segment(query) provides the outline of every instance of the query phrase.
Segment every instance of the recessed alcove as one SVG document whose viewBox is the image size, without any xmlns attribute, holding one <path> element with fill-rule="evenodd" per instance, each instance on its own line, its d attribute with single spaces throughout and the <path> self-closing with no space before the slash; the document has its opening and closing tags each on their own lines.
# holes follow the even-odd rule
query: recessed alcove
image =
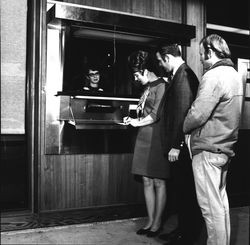
<svg viewBox="0 0 250 245">
<path fill-rule="evenodd" d="M 122 117 L 133 114 L 140 96 L 142 88 L 134 79 L 128 67 L 128 56 L 133 52 L 140 49 L 150 52 L 153 56 L 156 48 L 159 44 L 176 42 L 184 46 L 190 45 L 191 39 L 195 37 L 195 26 L 171 22 L 163 19 L 144 16 L 80 5 L 75 5 L 52 1 L 47 13 L 47 70 L 46 93 L 46 154 L 75 154 L 98 153 L 132 153 L 136 131 L 130 127 L 122 125 Z M 100 84 L 104 92 L 92 94 L 82 90 L 86 68 L 90 63 L 98 65 L 101 79 Z M 162 76 L 163 72 L 152 58 L 152 68 L 157 75 Z M 96 107 L 94 111 L 89 109 Z"/>
</svg>

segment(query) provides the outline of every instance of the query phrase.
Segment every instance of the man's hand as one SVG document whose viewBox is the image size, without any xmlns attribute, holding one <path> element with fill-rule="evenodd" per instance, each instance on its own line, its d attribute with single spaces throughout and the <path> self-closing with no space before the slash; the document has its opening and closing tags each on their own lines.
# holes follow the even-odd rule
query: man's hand
<svg viewBox="0 0 250 245">
<path fill-rule="evenodd" d="M 169 151 L 168 155 L 168 159 L 170 162 L 174 162 L 178 160 L 179 158 L 180 150 L 178 149 L 173 148 Z"/>
</svg>

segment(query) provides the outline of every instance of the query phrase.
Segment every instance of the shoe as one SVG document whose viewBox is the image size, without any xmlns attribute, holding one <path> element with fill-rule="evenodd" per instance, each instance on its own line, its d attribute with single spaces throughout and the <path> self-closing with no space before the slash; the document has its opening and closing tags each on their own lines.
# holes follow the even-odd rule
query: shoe
<svg viewBox="0 0 250 245">
<path fill-rule="evenodd" d="M 136 233 L 138 235 L 143 235 L 147 234 L 150 230 L 150 228 L 144 229 L 143 228 L 139 229 Z"/>
<path fill-rule="evenodd" d="M 160 227 L 155 231 L 153 231 L 149 230 L 147 234 L 147 237 L 154 237 L 158 236 L 162 229 L 162 227 Z"/>
</svg>

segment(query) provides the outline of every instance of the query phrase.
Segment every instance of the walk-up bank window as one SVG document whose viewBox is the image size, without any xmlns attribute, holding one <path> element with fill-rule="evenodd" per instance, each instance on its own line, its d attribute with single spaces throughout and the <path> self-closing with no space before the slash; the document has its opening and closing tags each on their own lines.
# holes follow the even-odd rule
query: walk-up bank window
<svg viewBox="0 0 250 245">
<path fill-rule="evenodd" d="M 47 64 L 46 97 L 46 154 L 106 153 L 132 152 L 136 129 L 122 124 L 122 118 L 128 115 L 135 114 L 136 105 L 139 99 L 142 88 L 136 84 L 127 64 L 128 56 L 136 50 L 142 49 L 151 52 L 160 43 L 178 42 L 183 45 L 189 45 L 191 39 L 195 37 L 195 27 L 186 25 L 168 22 L 162 19 L 158 19 L 90 7 L 54 2 L 48 2 L 47 21 Z M 156 72 L 161 72 L 156 64 L 152 63 Z"/>
</svg>

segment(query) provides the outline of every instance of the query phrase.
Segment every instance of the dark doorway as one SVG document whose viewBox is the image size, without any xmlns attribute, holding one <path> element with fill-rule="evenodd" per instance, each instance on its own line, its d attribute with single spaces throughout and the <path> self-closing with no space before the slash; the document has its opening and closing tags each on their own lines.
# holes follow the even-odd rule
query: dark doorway
<svg viewBox="0 0 250 245">
<path fill-rule="evenodd" d="M 1 202 L 0 200 L 1 207 L 1 211 L 12 211 L 27 210 L 29 205 L 28 199 L 29 197 L 29 186 L 28 167 L 27 154 L 26 139 L 25 135 L 1 135 Z"/>
</svg>

